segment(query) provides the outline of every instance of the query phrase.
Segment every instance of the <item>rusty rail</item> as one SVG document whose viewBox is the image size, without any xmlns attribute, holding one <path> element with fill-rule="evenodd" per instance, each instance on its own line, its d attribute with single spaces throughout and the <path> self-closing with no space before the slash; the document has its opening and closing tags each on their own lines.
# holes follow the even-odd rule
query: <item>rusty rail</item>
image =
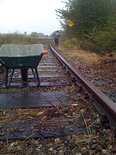
<svg viewBox="0 0 116 155">
<path fill-rule="evenodd" d="M 87 90 L 92 94 L 93 94 L 94 98 L 97 102 L 98 104 L 99 102 L 99 105 L 103 107 L 103 110 L 104 108 L 106 112 L 116 123 L 116 103 L 115 103 L 107 96 L 103 93 L 93 84 L 89 81 L 82 75 L 78 72 L 80 71 L 74 69 L 62 56 L 58 54 L 56 50 L 51 46 L 53 45 L 50 45 L 50 48 L 51 50 L 62 64 L 65 65 L 65 68 L 68 69 L 69 73 L 75 78 L 75 80 L 79 81 L 82 85 Z"/>
</svg>

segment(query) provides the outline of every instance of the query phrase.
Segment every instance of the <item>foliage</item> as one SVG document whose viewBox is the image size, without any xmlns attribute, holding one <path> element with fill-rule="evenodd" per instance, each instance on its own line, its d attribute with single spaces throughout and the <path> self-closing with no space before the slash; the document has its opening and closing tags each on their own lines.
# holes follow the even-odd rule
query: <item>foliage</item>
<svg viewBox="0 0 116 155">
<path fill-rule="evenodd" d="M 67 34 L 68 37 L 70 32 L 73 37 L 83 40 L 87 40 L 93 44 L 92 46 L 97 49 L 100 50 L 112 50 L 116 48 L 115 42 L 115 38 L 116 34 L 115 35 L 116 29 L 116 3 L 115 1 L 107 0 L 69 0 L 64 2 L 66 3 L 65 9 L 62 9 L 56 10 L 57 14 L 60 17 L 61 21 L 62 19 L 61 24 Z M 74 26 L 73 26 L 70 28 L 67 24 L 67 20 L 70 20 L 74 22 Z"/>
<path fill-rule="evenodd" d="M 11 33 L 13 34 L 0 34 L 0 46 L 4 44 L 50 44 L 51 42 L 52 41 L 48 39 L 46 40 L 47 39 L 42 39 L 42 40 L 38 38 L 30 37 L 32 36 L 26 36 L 21 34 L 15 33 Z"/>
<path fill-rule="evenodd" d="M 104 51 L 111 51 L 116 50 L 116 30 L 110 27 L 107 28 L 102 31 L 101 29 L 98 33 L 97 33 L 93 39 L 94 43 L 93 46 L 94 44 L 94 49 L 96 50 L 100 50 L 100 49 Z"/>
<path fill-rule="evenodd" d="M 37 32 L 32 32 L 31 35 L 31 37 L 38 37 L 39 36 Z"/>
<path fill-rule="evenodd" d="M 94 28 L 91 33 L 88 34 L 90 35 L 86 35 L 86 38 L 90 41 L 91 41 L 93 49 L 97 51 L 101 50 L 102 51 L 111 51 L 116 50 L 116 21 L 114 21 L 112 17 L 109 17 L 107 26 L 105 27 L 103 28 L 105 29 L 98 29 Z"/>
<path fill-rule="evenodd" d="M 8 34 L 0 35 L 0 45 L 5 44 L 16 44 L 20 42 L 26 42 L 27 39 L 24 35 L 16 33 L 12 33 L 14 34 Z"/>
<path fill-rule="evenodd" d="M 57 12 L 60 18 L 64 20 L 64 28 L 69 29 L 69 27 L 67 25 L 67 20 L 72 20 L 74 22 L 74 26 L 71 28 L 72 30 L 73 35 L 75 36 L 75 31 L 77 35 L 82 38 L 83 36 L 84 38 L 84 34 L 89 34 L 92 30 L 95 27 L 99 28 L 103 28 L 107 23 L 107 19 L 110 12 L 109 5 L 109 0 L 86 0 L 88 1 L 82 0 L 68 0 L 68 2 L 66 2 L 66 10 L 60 10 L 62 9 L 57 10 Z"/>
<path fill-rule="evenodd" d="M 65 48 L 70 48 L 68 49 L 75 48 L 79 48 L 79 43 L 77 39 L 76 38 L 72 38 L 71 40 L 68 39 L 60 43 L 61 44 L 63 44 L 64 49 Z M 61 45 L 61 46 L 62 46 L 63 45 Z"/>
<path fill-rule="evenodd" d="M 13 34 L 8 34 L 0 35 L 0 46 L 4 44 L 27 44 L 33 42 L 34 43 L 30 37 L 25 36 L 21 34 L 15 33 L 11 33 Z"/>
</svg>

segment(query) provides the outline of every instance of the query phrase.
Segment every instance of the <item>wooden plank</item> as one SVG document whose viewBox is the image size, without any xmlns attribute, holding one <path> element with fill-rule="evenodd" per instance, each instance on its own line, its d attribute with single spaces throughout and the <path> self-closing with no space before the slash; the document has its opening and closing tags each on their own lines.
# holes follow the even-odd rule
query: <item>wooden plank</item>
<svg viewBox="0 0 116 155">
<path fill-rule="evenodd" d="M 40 78 L 63 78 L 65 76 L 58 74 L 52 74 L 48 75 L 39 75 Z M 14 77 L 16 76 L 12 77 L 15 79 L 21 79 L 21 78 L 20 74 L 19 76 Z M 32 75 L 28 75 L 28 79 L 29 77 L 31 79 L 35 77 Z"/>
<path fill-rule="evenodd" d="M 56 68 L 58 66 L 39 66 L 36 68 L 46 68 L 44 69 L 52 68 Z"/>
<path fill-rule="evenodd" d="M 48 69 L 44 70 L 38 70 L 38 72 L 59 72 L 59 70 L 55 69 Z M 33 71 L 29 70 L 28 70 L 29 73 Z"/>
<path fill-rule="evenodd" d="M 4 109 L 11 108 L 9 109 L 16 108 L 29 108 L 46 107 L 50 107 L 52 106 L 49 102 L 48 100 L 50 100 L 54 105 L 59 106 L 67 104 L 68 100 L 67 94 L 65 92 L 61 92 L 57 91 L 58 92 L 44 92 L 28 93 L 18 93 L 4 94 L 0 94 L 0 109 Z"/>
<path fill-rule="evenodd" d="M 41 62 L 40 61 L 39 66 L 43 65 L 41 66 L 46 65 L 51 65 L 54 66 L 52 65 L 57 65 L 57 63 L 49 62 L 45 62 L 43 63 Z"/>
<path fill-rule="evenodd" d="M 46 87 L 59 86 L 57 87 L 62 86 L 67 86 L 71 84 L 67 82 L 41 82 L 39 87 L 37 88 L 42 87 Z M 37 87 L 37 83 L 35 82 L 31 82 L 27 83 L 11 83 L 10 88 L 19 88 L 32 87 Z M 5 87 L 4 83 L 3 85 L 0 85 L 0 89 L 4 89 Z"/>
</svg>

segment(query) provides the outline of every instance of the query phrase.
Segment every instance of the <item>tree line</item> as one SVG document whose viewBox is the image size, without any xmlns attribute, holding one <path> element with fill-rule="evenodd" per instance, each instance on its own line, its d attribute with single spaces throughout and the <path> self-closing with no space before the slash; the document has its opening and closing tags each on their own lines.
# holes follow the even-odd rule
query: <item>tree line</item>
<svg viewBox="0 0 116 155">
<path fill-rule="evenodd" d="M 61 19 L 60 21 L 63 28 L 67 35 L 68 36 L 69 36 L 69 32 L 71 33 L 72 37 L 77 38 L 82 41 L 90 42 L 94 50 L 102 50 L 109 51 L 116 50 L 116 0 L 66 0 L 68 1 L 64 1 L 65 5 L 65 9 L 60 9 L 56 10 L 57 14 L 57 16 Z M 72 27 L 69 27 L 67 23 L 70 19 L 74 24 Z"/>
</svg>

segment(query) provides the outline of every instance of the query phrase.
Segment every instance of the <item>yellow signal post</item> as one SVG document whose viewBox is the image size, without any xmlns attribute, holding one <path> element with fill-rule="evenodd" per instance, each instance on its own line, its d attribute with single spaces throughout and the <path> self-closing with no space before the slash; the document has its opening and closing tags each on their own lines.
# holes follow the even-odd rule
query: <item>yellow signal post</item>
<svg viewBox="0 0 116 155">
<path fill-rule="evenodd" d="M 72 38 L 71 35 L 71 29 L 70 29 L 74 24 L 70 19 L 69 21 L 68 19 L 67 24 L 70 28 L 69 28 L 70 40 Z"/>
<path fill-rule="evenodd" d="M 69 27 L 72 27 L 74 24 L 70 19 L 67 24 L 68 24 Z"/>
</svg>

